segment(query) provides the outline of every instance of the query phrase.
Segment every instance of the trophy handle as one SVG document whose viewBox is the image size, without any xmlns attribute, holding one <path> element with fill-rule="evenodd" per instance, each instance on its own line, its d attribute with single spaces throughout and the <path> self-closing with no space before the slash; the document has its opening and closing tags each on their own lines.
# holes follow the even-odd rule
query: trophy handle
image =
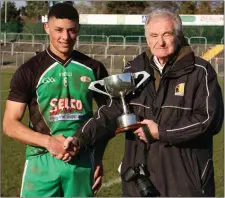
<svg viewBox="0 0 225 198">
<path fill-rule="evenodd" d="M 136 85 L 135 89 L 136 89 L 151 75 L 145 71 L 140 71 L 142 72 L 138 72 L 134 73 L 134 78 L 139 78 L 137 77 L 141 74 L 144 75 L 143 79 Z"/>
<path fill-rule="evenodd" d="M 104 80 L 101 80 L 97 81 L 91 82 L 88 88 L 88 89 L 101 93 L 110 97 L 111 99 L 111 95 L 95 87 L 96 84 L 101 84 L 99 85 L 104 86 Z"/>
</svg>

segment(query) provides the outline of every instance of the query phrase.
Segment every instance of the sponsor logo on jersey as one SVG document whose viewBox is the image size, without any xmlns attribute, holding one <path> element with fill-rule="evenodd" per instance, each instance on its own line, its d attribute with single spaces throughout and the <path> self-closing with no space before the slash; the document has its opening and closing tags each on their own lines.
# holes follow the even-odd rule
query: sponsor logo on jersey
<svg viewBox="0 0 225 198">
<path fill-rule="evenodd" d="M 59 76 L 65 77 L 72 76 L 72 72 L 61 72 L 63 73 L 59 73 Z"/>
<path fill-rule="evenodd" d="M 53 98 L 52 100 L 51 98 L 50 105 L 51 107 L 49 111 L 50 115 L 50 119 L 49 121 L 51 122 L 63 120 L 80 120 L 83 118 L 83 114 L 81 112 L 83 108 L 82 102 L 73 98 L 69 99 L 70 98 L 63 98 L 57 99 L 59 98 Z"/>
<path fill-rule="evenodd" d="M 87 76 L 81 76 L 80 79 L 82 82 L 88 82 L 86 83 L 91 82 L 91 79 Z"/>
<path fill-rule="evenodd" d="M 46 77 L 48 78 L 44 78 L 42 81 L 42 83 L 45 83 L 43 84 L 48 83 L 54 83 L 55 81 L 56 80 L 52 77 Z"/>
<path fill-rule="evenodd" d="M 60 114 L 56 115 L 52 115 L 51 114 L 50 119 L 49 121 L 52 122 L 64 120 L 81 120 L 83 118 L 83 114 Z"/>
<path fill-rule="evenodd" d="M 50 110 L 50 115 L 55 115 L 59 113 L 67 113 L 78 112 L 82 111 L 83 107 L 81 100 L 77 100 L 73 98 L 69 99 L 67 98 L 63 98 L 57 99 L 59 98 L 52 98 L 50 102 L 51 109 Z"/>
<path fill-rule="evenodd" d="M 175 95 L 178 96 L 184 96 L 185 83 L 182 83 L 178 84 L 175 88 Z"/>
</svg>

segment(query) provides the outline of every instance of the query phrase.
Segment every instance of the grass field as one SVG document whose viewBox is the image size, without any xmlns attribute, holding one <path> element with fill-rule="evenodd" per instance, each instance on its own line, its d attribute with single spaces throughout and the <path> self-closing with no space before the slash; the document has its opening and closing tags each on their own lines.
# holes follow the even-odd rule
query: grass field
<svg viewBox="0 0 225 198">
<path fill-rule="evenodd" d="M 25 146 L 22 144 L 5 136 L 1 132 L 1 139 L 2 143 L 1 146 L 2 150 L 1 155 L 1 196 L 7 197 L 12 196 L 14 197 L 19 196 L 20 191 L 20 187 L 23 169 L 24 168 L 25 158 L 24 154 L 25 150 Z M 118 182 L 119 175 L 117 169 L 119 165 L 123 155 L 124 149 L 124 135 L 120 134 L 110 141 L 105 153 L 103 162 L 104 164 L 105 175 L 104 176 L 104 184 L 97 196 L 102 197 L 121 197 L 121 186 Z M 214 161 L 215 169 L 216 191 L 216 197 L 224 197 L 224 134 L 222 129 L 220 133 L 214 138 Z M 16 70 L 12 69 L 5 69 L 1 71 L 1 122 L 5 106 L 5 101 L 8 95 L 9 83 L 13 73 Z M 28 123 L 28 116 L 26 113 L 23 120 L 24 123 Z M 220 85 L 224 91 L 223 80 L 220 78 Z"/>
</svg>

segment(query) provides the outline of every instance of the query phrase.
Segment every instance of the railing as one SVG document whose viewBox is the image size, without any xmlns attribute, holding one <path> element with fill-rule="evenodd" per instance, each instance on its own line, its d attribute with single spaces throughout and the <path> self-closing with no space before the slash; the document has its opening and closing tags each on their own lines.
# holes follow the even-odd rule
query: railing
<svg viewBox="0 0 225 198">
<path fill-rule="evenodd" d="M 107 36 L 103 35 L 80 35 L 77 37 L 77 41 L 76 44 L 78 48 L 82 39 L 85 40 L 83 41 L 91 42 L 92 48 L 95 42 L 95 39 L 98 40 L 97 43 L 101 42 L 100 43 L 104 42 L 107 43 Z"/>
<path fill-rule="evenodd" d="M 125 64 L 126 66 L 127 61 L 133 60 L 137 55 L 123 55 L 125 54 L 117 55 L 110 55 L 104 56 L 106 55 L 92 54 L 86 54 L 89 56 L 97 60 L 98 60 L 104 64 L 110 75 L 117 73 L 121 73 L 123 71 Z M 0 64 L 2 67 L 7 66 L 17 66 L 17 67 L 26 62 L 29 58 L 33 57 L 36 53 L 34 52 L 15 52 L 12 56 L 11 51 L 1 51 L 0 55 Z M 212 65 L 220 78 L 224 76 L 224 58 L 222 57 L 218 57 L 214 58 L 209 61 Z"/>
<path fill-rule="evenodd" d="M 209 61 L 214 68 L 216 72 L 219 77 L 224 77 L 224 58 L 222 57 L 216 57 L 214 58 L 213 58 Z"/>
<path fill-rule="evenodd" d="M 35 38 L 38 37 L 42 38 L 41 39 L 37 39 L 38 42 L 40 42 L 40 40 L 44 40 L 42 41 L 49 43 L 48 34 L 34 34 L 34 44 L 36 40 Z"/>
<path fill-rule="evenodd" d="M 1 55 L 1 66 L 7 65 L 8 66 L 16 66 L 16 67 L 20 66 L 20 65 L 25 63 L 29 58 L 33 57 L 36 53 L 34 52 L 16 52 L 12 55 L 10 51 L 3 51 L 0 53 Z M 28 57 L 28 58 L 25 57 L 29 56 Z M 8 60 L 7 58 L 8 55 Z M 20 57 L 20 62 L 19 60 Z"/>
<path fill-rule="evenodd" d="M 90 52 L 93 52 L 95 49 L 95 47 L 99 47 L 103 49 L 104 52 L 103 53 L 106 58 L 107 54 L 107 49 L 106 45 L 100 44 L 84 44 L 80 45 L 75 45 L 74 48 L 75 49 L 82 52 L 82 49 L 79 48 L 85 47 L 89 47 L 88 49 L 88 53 L 87 51 L 85 52 L 82 53 L 89 54 L 94 54 Z M 95 51 L 94 53 L 96 53 Z"/>
<path fill-rule="evenodd" d="M 80 35 L 77 38 L 77 40 L 76 44 L 78 48 L 81 43 L 89 42 L 88 43 L 93 45 L 96 44 L 106 44 L 107 48 L 111 43 L 120 42 L 118 43 L 123 43 L 124 49 L 127 44 L 131 44 L 134 40 L 137 45 L 141 46 L 146 43 L 145 38 L 145 36 L 137 36 L 129 35 L 125 36 L 121 35 L 108 35 L 110 36 L 102 35 Z M 48 35 L 46 34 L 42 34 L 22 33 L 8 33 L 2 32 L 1 35 L 1 40 L 4 44 L 4 45 L 9 41 L 13 42 L 18 41 L 30 40 L 33 46 L 36 42 L 40 43 L 40 40 L 43 40 L 46 44 L 46 42 L 49 43 Z M 189 37 L 185 36 L 185 38 L 189 44 L 193 44 L 193 41 L 197 39 L 203 40 L 206 49 L 208 42 L 206 37 L 197 36 Z M 224 42 L 224 38 L 221 39 L 221 44 L 225 43 Z M 23 37 L 29 37 L 29 39 L 23 39 Z"/>
<path fill-rule="evenodd" d="M 191 42 L 191 40 L 196 39 L 200 40 L 198 39 L 203 40 L 204 40 L 205 51 L 207 48 L 207 38 L 206 37 L 202 37 L 192 36 L 194 37 L 190 37 L 189 40 L 189 44 L 193 44 Z"/>
<path fill-rule="evenodd" d="M 109 45 L 107 48 L 107 53 L 108 55 L 112 55 L 117 52 L 110 52 L 110 48 L 113 47 L 117 48 L 117 51 L 119 47 L 123 48 L 123 51 L 127 52 L 124 54 L 129 55 L 130 55 L 129 52 L 128 54 L 126 49 L 129 47 L 131 48 L 131 47 L 135 49 L 136 49 L 137 52 L 134 54 L 138 54 L 137 55 L 141 53 L 141 47 L 138 45 Z M 121 53 L 120 51 L 120 54 L 123 54 L 124 52 Z M 131 54 L 135 53 L 133 52 L 133 50 Z"/>
<path fill-rule="evenodd" d="M 141 45 L 146 43 L 146 39 L 145 36 L 125 36 L 125 43 L 131 43 L 132 42 L 133 43 L 134 42 L 138 44 L 140 47 Z M 130 39 L 131 39 L 133 40 L 129 42 Z M 144 42 L 141 41 L 145 40 L 144 41 Z"/>
<path fill-rule="evenodd" d="M 31 39 L 23 39 L 26 40 L 31 40 L 33 45 L 34 41 L 34 35 L 30 33 L 5 33 L 6 37 L 5 35 L 5 39 L 4 42 L 9 41 L 13 41 L 13 42 L 22 40 L 21 37 L 27 36 L 29 37 L 30 35 Z M 9 38 L 10 37 L 12 38 Z"/>
<path fill-rule="evenodd" d="M 115 45 L 115 42 L 123 43 L 123 46 L 125 50 L 125 45 L 126 45 L 125 41 L 125 37 L 121 35 L 110 35 L 109 37 L 108 35 L 107 42 L 107 47 L 110 46 L 110 42 L 114 44 L 112 45 Z M 122 42 L 119 40 L 122 39 Z M 113 43 L 112 41 L 113 39 Z"/>
<path fill-rule="evenodd" d="M 190 44 L 190 38 L 186 36 L 183 37 L 187 40 L 188 44 Z"/>
</svg>

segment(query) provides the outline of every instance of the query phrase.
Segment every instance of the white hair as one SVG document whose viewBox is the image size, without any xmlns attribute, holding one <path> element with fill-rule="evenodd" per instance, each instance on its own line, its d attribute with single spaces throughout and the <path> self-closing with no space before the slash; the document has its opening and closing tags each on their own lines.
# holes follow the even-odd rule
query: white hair
<svg viewBox="0 0 225 198">
<path fill-rule="evenodd" d="M 182 36 L 183 34 L 182 26 L 182 22 L 180 16 L 173 10 L 168 8 L 159 7 L 151 9 L 151 11 L 147 14 L 147 18 L 145 24 L 145 36 L 147 39 L 148 35 L 148 29 L 147 27 L 151 20 L 156 17 L 163 17 L 171 19 L 174 21 L 174 26 L 176 35 L 178 36 Z M 149 28 L 151 28 L 150 26 Z"/>
</svg>

